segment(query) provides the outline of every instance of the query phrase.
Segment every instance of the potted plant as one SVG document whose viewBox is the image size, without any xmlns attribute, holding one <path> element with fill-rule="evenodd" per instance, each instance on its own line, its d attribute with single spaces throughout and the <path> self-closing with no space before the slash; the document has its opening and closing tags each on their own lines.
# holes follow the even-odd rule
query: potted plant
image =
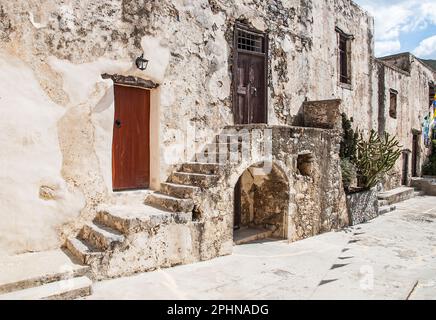
<svg viewBox="0 0 436 320">
<path fill-rule="evenodd" d="M 384 175 L 388 173 L 394 166 L 401 154 L 401 148 L 397 139 L 386 132 L 381 136 L 372 130 L 368 137 L 358 130 L 354 131 L 352 128 L 353 119 L 348 120 L 345 114 L 342 115 L 343 127 L 343 138 L 341 144 L 341 162 L 342 176 L 344 188 L 347 195 L 347 207 L 349 215 L 350 224 L 353 225 L 365 222 L 378 216 L 378 204 L 377 191 L 376 187 L 380 182 Z"/>
</svg>

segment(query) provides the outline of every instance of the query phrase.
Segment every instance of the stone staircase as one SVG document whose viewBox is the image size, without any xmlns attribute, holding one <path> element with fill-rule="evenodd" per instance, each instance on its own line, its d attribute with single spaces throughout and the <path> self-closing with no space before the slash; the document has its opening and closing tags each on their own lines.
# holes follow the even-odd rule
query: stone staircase
<svg viewBox="0 0 436 320">
<path fill-rule="evenodd" d="M 56 299 L 73 299 L 90 295 L 92 282 L 87 276 L 90 270 L 90 268 L 76 262 L 61 250 L 52 250 L 43 252 L 29 253 L 13 256 L 2 257 L 0 264 L 0 300 L 32 300 L 47 299 L 51 300 Z"/>
<path fill-rule="evenodd" d="M 422 193 L 426 195 L 432 196 L 436 196 L 436 177 L 425 177 L 421 178 L 412 178 L 411 182 L 411 186 L 413 187 Z"/>
<path fill-rule="evenodd" d="M 378 193 L 379 212 L 379 216 L 385 214 L 395 210 L 396 208 L 395 204 L 415 197 L 425 195 L 422 191 L 417 190 L 416 188 L 406 187 L 400 187 L 389 191 Z"/>
<path fill-rule="evenodd" d="M 200 196 L 204 196 L 205 190 L 214 187 L 218 181 L 225 165 L 219 163 L 220 157 L 224 163 L 229 160 L 232 154 L 230 150 L 238 150 L 239 146 L 239 139 L 229 135 L 224 137 L 226 142 L 222 142 L 223 136 L 217 136 L 215 142 L 207 146 L 202 153 L 196 154 L 193 162 L 184 163 L 174 172 L 170 176 L 167 182 L 162 183 L 159 191 L 148 193 L 142 203 L 121 205 L 103 205 L 98 208 L 97 214 L 92 222 L 84 225 L 76 237 L 68 238 L 64 246 L 84 264 L 90 266 L 94 279 L 101 279 L 130 274 L 141 271 L 148 271 L 160 266 L 170 266 L 186 262 L 180 254 L 162 257 L 158 250 L 165 250 L 168 244 L 170 234 L 166 234 L 170 229 L 174 232 L 190 233 L 196 235 L 202 227 L 201 212 L 198 205 Z M 130 270 L 121 271 L 123 262 L 132 261 Z M 181 243 L 174 243 L 175 251 L 180 251 Z M 143 255 L 139 261 L 134 260 L 138 254 Z M 236 139 L 238 147 L 231 143 Z M 145 241 L 147 249 L 143 249 Z M 139 244 L 138 238 L 144 243 Z M 183 236 L 178 235 L 174 238 Z"/>
</svg>

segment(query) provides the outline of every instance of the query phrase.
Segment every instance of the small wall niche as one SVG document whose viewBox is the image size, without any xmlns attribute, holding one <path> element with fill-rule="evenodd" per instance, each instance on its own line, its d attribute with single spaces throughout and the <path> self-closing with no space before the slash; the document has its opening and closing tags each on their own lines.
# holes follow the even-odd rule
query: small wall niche
<svg viewBox="0 0 436 320">
<path fill-rule="evenodd" d="M 303 153 L 298 155 L 297 162 L 297 168 L 299 172 L 300 175 L 310 177 L 312 173 L 314 159 L 312 153 Z"/>
</svg>

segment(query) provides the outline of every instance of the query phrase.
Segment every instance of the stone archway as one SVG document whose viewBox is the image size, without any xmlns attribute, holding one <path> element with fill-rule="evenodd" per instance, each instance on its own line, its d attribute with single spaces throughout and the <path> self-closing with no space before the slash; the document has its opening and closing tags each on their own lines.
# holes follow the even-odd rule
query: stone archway
<svg viewBox="0 0 436 320">
<path fill-rule="evenodd" d="M 234 188 L 234 227 L 233 238 L 235 244 L 242 244 L 258 240 L 267 239 L 283 239 L 287 238 L 287 222 L 289 207 L 289 182 L 286 176 L 276 164 L 271 167 L 265 167 L 261 164 L 259 165 L 253 165 L 248 168 L 240 175 L 239 179 Z"/>
</svg>

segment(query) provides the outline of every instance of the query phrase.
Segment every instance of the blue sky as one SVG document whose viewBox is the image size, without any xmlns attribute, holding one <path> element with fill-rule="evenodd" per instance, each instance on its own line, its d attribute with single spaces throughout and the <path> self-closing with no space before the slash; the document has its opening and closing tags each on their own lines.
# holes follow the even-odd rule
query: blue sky
<svg viewBox="0 0 436 320">
<path fill-rule="evenodd" d="M 353 0 L 372 14 L 375 18 L 376 35 L 376 56 L 383 56 L 408 51 L 413 53 L 419 57 L 429 59 L 436 59 L 436 0 Z"/>
</svg>

